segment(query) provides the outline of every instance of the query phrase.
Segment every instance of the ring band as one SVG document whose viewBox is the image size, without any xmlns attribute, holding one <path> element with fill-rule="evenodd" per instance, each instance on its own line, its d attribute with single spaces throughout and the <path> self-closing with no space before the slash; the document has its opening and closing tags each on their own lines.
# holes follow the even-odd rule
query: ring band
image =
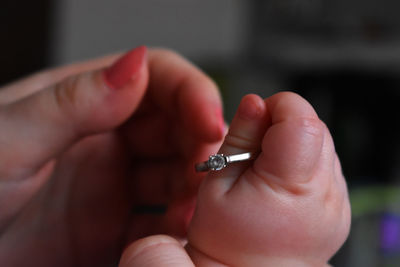
<svg viewBox="0 0 400 267">
<path fill-rule="evenodd" d="M 243 161 L 250 160 L 255 158 L 255 153 L 250 152 L 246 152 L 246 153 L 231 155 L 215 154 L 211 155 L 207 161 L 200 163 L 196 163 L 195 168 L 196 172 L 204 172 L 212 170 L 213 171 L 217 171 L 222 169 L 226 167 L 230 163 Z"/>
</svg>

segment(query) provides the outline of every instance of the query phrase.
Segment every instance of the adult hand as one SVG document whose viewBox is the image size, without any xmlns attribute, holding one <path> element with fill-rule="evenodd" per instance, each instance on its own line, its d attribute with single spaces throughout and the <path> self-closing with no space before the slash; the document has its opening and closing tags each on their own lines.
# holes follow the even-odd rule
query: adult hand
<svg viewBox="0 0 400 267">
<path fill-rule="evenodd" d="M 4 266 L 106 266 L 118 262 L 122 248 L 131 240 L 150 234 L 163 233 L 182 236 L 193 208 L 193 195 L 202 176 L 193 173 L 193 163 L 201 160 L 215 151 L 223 135 L 223 123 L 220 98 L 216 86 L 206 75 L 175 53 L 163 50 L 151 50 L 146 53 L 146 48 L 140 47 L 122 56 L 116 55 L 47 71 L 3 87 L 0 91 L 0 263 Z M 161 207 L 169 205 L 166 214 L 146 214 L 150 207 Z"/>
</svg>

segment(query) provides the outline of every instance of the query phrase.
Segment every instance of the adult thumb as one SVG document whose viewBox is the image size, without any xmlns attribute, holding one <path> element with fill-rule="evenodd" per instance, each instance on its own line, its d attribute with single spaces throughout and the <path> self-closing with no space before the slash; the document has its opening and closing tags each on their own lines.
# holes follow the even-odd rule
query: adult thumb
<svg viewBox="0 0 400 267">
<path fill-rule="evenodd" d="M 146 48 L 142 46 L 127 53 L 108 68 L 88 72 L 69 77 L 59 83 L 13 103 L 0 107 L 0 142 L 1 146 L 0 155 L 0 178 L 25 177 L 34 173 L 45 163 L 66 149 L 81 138 L 89 135 L 103 132 L 113 129 L 122 123 L 132 114 L 139 104 L 144 94 L 148 80 L 147 56 Z"/>
<path fill-rule="evenodd" d="M 152 236 L 141 239 L 131 244 L 124 252 L 120 261 L 119 267 L 191 267 L 195 266 L 181 244 L 175 239 L 171 237 L 163 235 L 155 235 L 157 236 Z"/>
</svg>

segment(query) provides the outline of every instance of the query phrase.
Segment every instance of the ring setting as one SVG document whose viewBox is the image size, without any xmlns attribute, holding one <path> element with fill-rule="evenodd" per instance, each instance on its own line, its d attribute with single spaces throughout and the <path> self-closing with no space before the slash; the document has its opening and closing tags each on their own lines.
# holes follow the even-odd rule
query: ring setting
<svg viewBox="0 0 400 267">
<path fill-rule="evenodd" d="M 211 155 L 207 161 L 195 164 L 195 168 L 196 172 L 217 171 L 221 170 L 231 163 L 236 162 L 244 161 L 253 159 L 255 154 L 251 152 L 248 152 L 244 153 L 232 155 L 216 154 Z"/>
<path fill-rule="evenodd" d="M 222 169 L 226 167 L 227 163 L 227 158 L 222 154 L 215 154 L 210 156 L 208 162 L 207 160 L 207 164 L 210 170 L 214 170 L 217 171 Z"/>
</svg>

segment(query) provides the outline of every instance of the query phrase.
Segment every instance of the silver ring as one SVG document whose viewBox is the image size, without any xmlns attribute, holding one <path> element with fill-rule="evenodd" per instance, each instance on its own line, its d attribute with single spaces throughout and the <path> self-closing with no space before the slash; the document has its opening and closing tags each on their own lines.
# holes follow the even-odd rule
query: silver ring
<svg viewBox="0 0 400 267">
<path fill-rule="evenodd" d="M 246 152 L 246 153 L 231 155 L 215 154 L 211 155 L 207 161 L 200 163 L 196 163 L 195 168 L 196 172 L 204 172 L 212 170 L 213 171 L 217 171 L 221 170 L 226 167 L 230 163 L 243 161 L 250 160 L 255 158 L 255 153 L 250 152 Z"/>
</svg>

